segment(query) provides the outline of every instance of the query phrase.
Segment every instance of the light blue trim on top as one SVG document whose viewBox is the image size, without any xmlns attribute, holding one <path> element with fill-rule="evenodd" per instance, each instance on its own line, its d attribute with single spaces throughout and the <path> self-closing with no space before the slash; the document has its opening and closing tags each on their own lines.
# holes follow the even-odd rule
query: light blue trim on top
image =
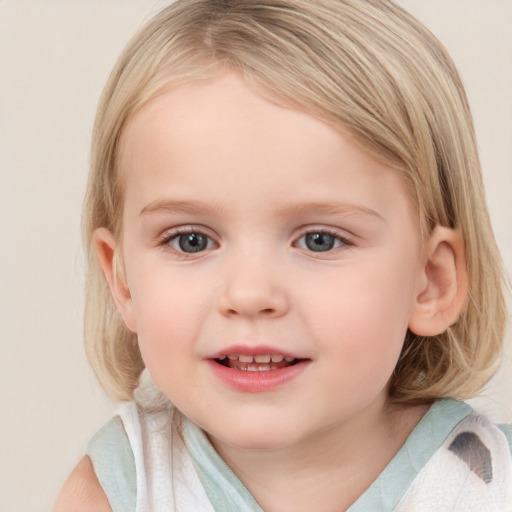
<svg viewBox="0 0 512 512">
<path fill-rule="evenodd" d="M 264 512 L 247 489 L 217 453 L 202 430 L 187 418 L 183 417 L 183 432 L 186 445 L 192 457 L 196 470 L 207 495 L 216 512 Z"/>
<path fill-rule="evenodd" d="M 124 427 L 121 418 L 115 417 L 95 434 L 88 444 L 86 452 L 91 459 L 96 475 L 108 499 L 113 512 L 135 512 L 136 504 L 136 474 L 134 456 Z"/>
<path fill-rule="evenodd" d="M 376 511 L 383 512 L 392 511 L 403 497 L 414 480 L 429 460 L 442 445 L 453 430 L 462 420 L 472 413 L 472 408 L 465 403 L 450 399 L 443 399 L 433 404 L 429 410 L 411 433 L 402 447 L 380 475 L 361 497 L 350 508 L 346 512 L 361 512 Z"/>
<path fill-rule="evenodd" d="M 362 496 L 349 508 L 346 512 L 391 512 L 403 497 L 415 478 L 457 425 L 472 412 L 472 408 L 467 404 L 450 399 L 444 399 L 434 403 L 410 435 L 402 447 L 380 475 Z M 199 476 L 207 495 L 217 512 L 264 512 L 250 493 L 215 451 L 203 431 L 189 420 L 184 417 L 184 437 Z"/>
<path fill-rule="evenodd" d="M 505 435 L 508 441 L 509 446 L 512 456 L 512 425 L 508 424 L 498 424 L 497 426 Z"/>
</svg>

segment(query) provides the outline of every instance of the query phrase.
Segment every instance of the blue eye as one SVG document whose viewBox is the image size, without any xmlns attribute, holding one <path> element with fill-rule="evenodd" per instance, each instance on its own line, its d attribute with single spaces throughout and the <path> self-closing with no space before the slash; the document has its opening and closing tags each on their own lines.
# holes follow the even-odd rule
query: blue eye
<svg viewBox="0 0 512 512">
<path fill-rule="evenodd" d="M 307 248 L 313 251 L 317 252 L 321 252 L 328 251 L 334 248 L 335 240 L 334 236 L 327 233 L 309 233 L 305 235 L 305 243 Z"/>
<path fill-rule="evenodd" d="M 340 237 L 330 233 L 321 231 L 316 232 L 309 232 L 299 238 L 297 245 L 302 248 L 310 250 L 314 252 L 326 252 L 335 249 L 344 245 L 351 245 L 348 241 Z"/>
<path fill-rule="evenodd" d="M 166 240 L 173 248 L 181 252 L 188 253 L 196 253 L 204 251 L 213 247 L 214 243 L 210 237 L 199 232 L 187 232 L 189 233 L 176 234 Z"/>
</svg>

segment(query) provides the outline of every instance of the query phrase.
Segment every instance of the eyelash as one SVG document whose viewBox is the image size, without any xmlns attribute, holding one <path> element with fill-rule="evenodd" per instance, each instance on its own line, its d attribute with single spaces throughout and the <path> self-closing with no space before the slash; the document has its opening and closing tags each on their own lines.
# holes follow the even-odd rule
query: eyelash
<svg viewBox="0 0 512 512">
<path fill-rule="evenodd" d="M 355 245 L 351 240 L 338 234 L 335 230 L 323 229 L 310 229 L 305 231 L 294 241 L 293 245 L 313 254 L 332 253 L 341 249 Z M 176 228 L 171 233 L 167 232 L 161 239 L 158 245 L 162 248 L 170 251 L 184 258 L 188 258 L 195 254 L 194 250 L 189 252 L 173 247 L 171 242 L 179 239 L 180 237 L 188 235 L 198 235 L 207 239 L 207 244 L 206 248 L 196 251 L 196 253 L 201 253 L 205 252 L 213 247 L 218 247 L 218 245 L 210 236 L 200 229 L 192 227 Z M 340 244 L 338 247 L 330 248 L 325 251 L 316 251 L 307 247 L 300 247 L 296 244 L 301 240 L 309 235 L 318 235 L 322 236 L 326 235 L 333 238 L 335 242 Z"/>
<path fill-rule="evenodd" d="M 211 236 L 210 236 L 200 229 L 197 229 L 193 227 L 187 227 L 185 228 L 176 228 L 171 233 L 167 232 L 162 238 L 159 243 L 160 247 L 166 250 L 169 250 L 178 255 L 185 258 L 195 253 L 193 252 L 187 252 L 176 248 L 172 246 L 171 242 L 175 240 L 179 240 L 180 237 L 188 235 L 198 235 L 207 239 L 207 243 L 209 246 L 212 241 L 215 246 L 219 246 L 213 240 Z M 198 253 L 205 252 L 206 249 L 211 248 L 207 246 L 205 250 L 197 251 Z"/>
<path fill-rule="evenodd" d="M 355 244 L 347 238 L 342 236 L 334 230 L 324 229 L 310 229 L 302 234 L 300 237 L 296 239 L 295 246 L 298 242 L 298 241 L 310 235 L 318 235 L 322 236 L 326 235 L 334 239 L 334 243 L 339 242 L 340 245 L 337 247 L 330 248 L 325 251 L 316 251 L 307 247 L 304 249 L 309 252 L 319 254 L 326 253 L 331 254 L 334 252 L 338 252 L 338 250 L 342 250 L 347 247 L 353 246 Z"/>
</svg>

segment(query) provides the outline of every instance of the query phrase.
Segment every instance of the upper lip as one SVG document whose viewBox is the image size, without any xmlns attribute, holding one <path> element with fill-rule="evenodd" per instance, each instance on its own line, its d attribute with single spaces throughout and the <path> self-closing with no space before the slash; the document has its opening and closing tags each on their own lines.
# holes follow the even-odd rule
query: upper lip
<svg viewBox="0 0 512 512">
<path fill-rule="evenodd" d="M 296 354 L 276 347 L 261 345 L 249 346 L 251 345 L 232 345 L 214 353 L 208 356 L 207 359 L 218 359 L 224 356 L 232 355 L 234 354 L 247 356 L 270 355 L 281 355 L 284 357 L 296 359 L 305 359 Z"/>
</svg>

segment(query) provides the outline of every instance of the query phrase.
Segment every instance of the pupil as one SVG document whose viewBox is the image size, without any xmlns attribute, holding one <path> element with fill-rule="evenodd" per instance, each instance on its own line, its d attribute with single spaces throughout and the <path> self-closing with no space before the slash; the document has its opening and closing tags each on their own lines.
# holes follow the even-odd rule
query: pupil
<svg viewBox="0 0 512 512">
<path fill-rule="evenodd" d="M 199 252 L 206 249 L 207 245 L 207 241 L 206 237 L 198 233 L 190 233 L 192 234 L 183 235 L 179 237 L 179 243 L 180 249 L 186 252 L 192 253 L 193 252 Z"/>
<path fill-rule="evenodd" d="M 311 233 L 306 235 L 305 241 L 308 248 L 313 251 L 319 252 L 331 250 L 334 246 L 335 241 L 334 236 L 327 233 Z"/>
</svg>

